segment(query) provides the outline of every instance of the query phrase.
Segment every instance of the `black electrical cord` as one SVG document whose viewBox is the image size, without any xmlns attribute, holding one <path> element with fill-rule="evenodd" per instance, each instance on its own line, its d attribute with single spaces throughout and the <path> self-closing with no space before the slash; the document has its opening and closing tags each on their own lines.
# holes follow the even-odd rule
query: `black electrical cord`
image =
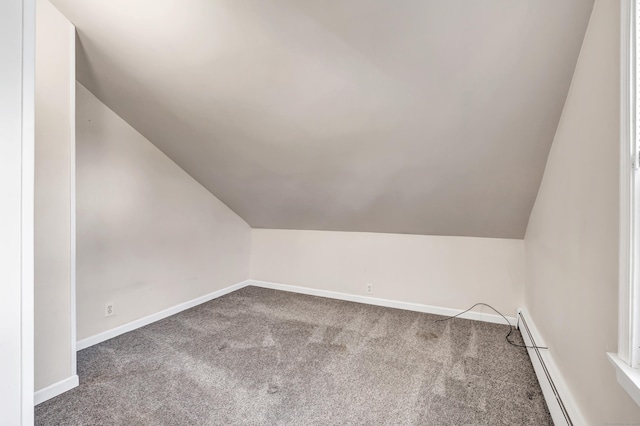
<svg viewBox="0 0 640 426">
<path fill-rule="evenodd" d="M 442 319 L 437 320 L 434 322 L 438 322 L 447 321 L 453 319 L 467 312 L 480 305 L 485 306 L 491 309 L 497 313 L 506 321 L 509 326 L 509 333 L 505 337 L 506 341 L 511 345 L 518 347 L 524 348 L 541 349 L 548 349 L 548 347 L 535 346 L 521 345 L 513 342 L 509 340 L 509 338 L 513 331 L 513 327 L 510 323 L 508 319 L 500 312 L 494 308 L 490 305 L 485 303 L 476 303 L 468 309 L 453 316 Z"/>
</svg>

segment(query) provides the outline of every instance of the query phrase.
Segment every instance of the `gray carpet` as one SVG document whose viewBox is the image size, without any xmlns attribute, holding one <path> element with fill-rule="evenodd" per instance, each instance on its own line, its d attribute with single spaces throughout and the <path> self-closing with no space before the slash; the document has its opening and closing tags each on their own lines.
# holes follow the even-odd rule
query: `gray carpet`
<svg viewBox="0 0 640 426">
<path fill-rule="evenodd" d="M 78 363 L 80 386 L 36 407 L 36 425 L 457 425 L 553 425 L 526 351 L 505 343 L 506 326 L 459 319 L 436 323 L 437 316 L 251 287 L 247 287 L 220 298 L 79 352 Z M 514 338 L 521 341 L 521 335 L 516 332 Z"/>
</svg>

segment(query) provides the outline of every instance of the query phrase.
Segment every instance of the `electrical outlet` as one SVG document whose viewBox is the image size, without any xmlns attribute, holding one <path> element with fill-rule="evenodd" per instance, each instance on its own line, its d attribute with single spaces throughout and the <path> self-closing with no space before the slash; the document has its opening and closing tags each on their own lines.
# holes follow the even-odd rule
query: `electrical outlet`
<svg viewBox="0 0 640 426">
<path fill-rule="evenodd" d="M 366 286 L 366 290 L 367 294 L 372 294 L 373 292 L 373 284 L 369 283 Z"/>
<path fill-rule="evenodd" d="M 114 315 L 114 304 L 113 302 L 109 302 L 105 304 L 105 317 L 108 317 Z"/>
</svg>

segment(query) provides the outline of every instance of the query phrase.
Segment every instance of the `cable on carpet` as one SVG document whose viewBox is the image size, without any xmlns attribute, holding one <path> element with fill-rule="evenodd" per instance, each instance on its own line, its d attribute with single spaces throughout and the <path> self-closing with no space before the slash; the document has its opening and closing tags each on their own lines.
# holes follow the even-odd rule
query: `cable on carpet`
<svg viewBox="0 0 640 426">
<path fill-rule="evenodd" d="M 522 348 L 541 349 L 548 349 L 548 347 L 523 345 L 516 343 L 512 342 L 509 338 L 513 331 L 513 327 L 508 319 L 499 311 L 488 304 L 479 302 L 475 304 L 466 310 L 455 315 L 442 319 L 437 320 L 434 322 L 441 322 L 450 320 L 455 318 L 467 312 L 480 305 L 485 306 L 491 309 L 501 316 L 507 323 L 509 327 L 509 333 L 505 337 L 506 340 L 510 345 Z"/>
</svg>

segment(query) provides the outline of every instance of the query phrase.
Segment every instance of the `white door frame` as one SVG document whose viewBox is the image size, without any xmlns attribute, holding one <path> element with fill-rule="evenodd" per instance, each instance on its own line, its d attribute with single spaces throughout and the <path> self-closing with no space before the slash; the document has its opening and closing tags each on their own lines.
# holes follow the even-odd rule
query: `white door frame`
<svg viewBox="0 0 640 426">
<path fill-rule="evenodd" d="M 0 6 L 0 340 L 0 423 L 11 425 L 33 425 L 34 382 L 33 301 L 34 290 L 33 243 L 34 163 L 35 20 L 35 0 L 1 0 Z"/>
</svg>

